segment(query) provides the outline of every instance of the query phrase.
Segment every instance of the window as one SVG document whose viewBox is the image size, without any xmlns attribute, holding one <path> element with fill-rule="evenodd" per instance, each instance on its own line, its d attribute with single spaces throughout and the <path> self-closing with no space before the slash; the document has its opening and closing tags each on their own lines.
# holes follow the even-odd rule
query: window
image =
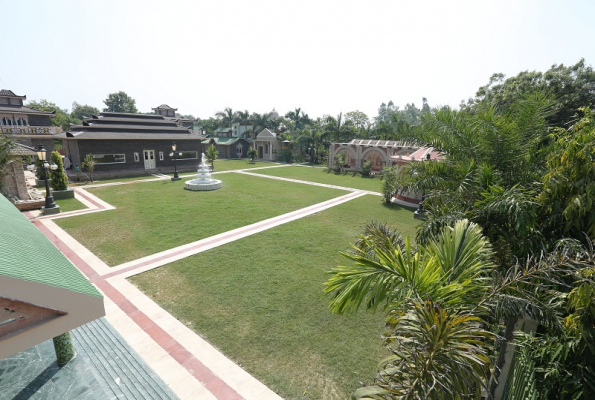
<svg viewBox="0 0 595 400">
<path fill-rule="evenodd" d="M 164 160 L 164 153 L 160 151 L 159 154 L 159 160 L 162 161 Z"/>
<path fill-rule="evenodd" d="M 11 119 L 7 117 L 3 117 L 5 118 L 2 118 L 1 123 L 3 126 L 12 126 L 13 124 Z"/>
<path fill-rule="evenodd" d="M 183 152 L 178 152 L 177 157 L 178 160 L 191 159 L 197 159 L 197 152 L 193 151 L 187 151 Z"/>
<path fill-rule="evenodd" d="M 264 152 L 265 154 L 269 154 L 269 144 L 267 143 L 265 143 L 265 148 Z"/>
<path fill-rule="evenodd" d="M 134 154 L 134 160 L 135 162 L 139 162 L 140 159 L 139 154 L 140 153 L 136 152 Z"/>
<path fill-rule="evenodd" d="M 24 119 L 22 117 L 17 120 L 17 125 L 20 126 L 28 126 L 28 122 Z"/>
<path fill-rule="evenodd" d="M 107 164 L 124 163 L 126 162 L 125 158 L 125 154 L 94 154 L 93 157 L 96 162 L 97 165 Z"/>
</svg>

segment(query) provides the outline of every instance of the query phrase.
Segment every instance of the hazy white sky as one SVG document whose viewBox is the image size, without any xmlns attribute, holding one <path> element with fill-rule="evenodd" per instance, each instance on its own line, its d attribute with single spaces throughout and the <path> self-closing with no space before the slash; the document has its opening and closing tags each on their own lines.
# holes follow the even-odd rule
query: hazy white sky
<svg viewBox="0 0 595 400">
<path fill-rule="evenodd" d="M 461 100 L 469 98 L 498 71 L 510 76 L 525 70 L 545 71 L 553 64 L 573 64 L 583 58 L 592 66 L 595 62 L 595 0 L 405 1 L 324 1 L 259 1 L 182 1 L 0 0 L 3 27 L 0 69 L 0 88 L 9 89 L 32 100 L 46 99 L 70 110 L 73 101 L 102 108 L 107 94 L 123 90 L 136 100 L 138 109 L 145 112 L 163 103 L 178 108 L 178 112 L 207 118 L 225 107 L 261 113 L 276 109 L 281 115 L 298 106 L 312 117 L 358 110 L 374 117 L 381 103 L 391 100 L 401 107 L 413 101 L 419 108 L 423 96 L 427 97 L 431 106 L 459 104 Z"/>
</svg>

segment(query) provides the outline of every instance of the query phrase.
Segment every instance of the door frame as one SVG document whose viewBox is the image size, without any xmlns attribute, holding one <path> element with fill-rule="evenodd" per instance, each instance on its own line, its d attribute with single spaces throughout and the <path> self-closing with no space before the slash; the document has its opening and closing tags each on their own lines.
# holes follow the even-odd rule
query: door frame
<svg viewBox="0 0 595 400">
<path fill-rule="evenodd" d="M 144 165 L 145 169 L 155 169 L 156 167 L 155 150 L 143 150 L 143 157 Z M 152 158 L 148 159 L 147 155 L 151 156 L 152 154 Z M 150 161 L 152 160 L 152 168 L 150 165 L 151 165 Z M 147 161 L 149 161 L 149 166 L 148 165 L 147 167 L 148 163 Z"/>
</svg>

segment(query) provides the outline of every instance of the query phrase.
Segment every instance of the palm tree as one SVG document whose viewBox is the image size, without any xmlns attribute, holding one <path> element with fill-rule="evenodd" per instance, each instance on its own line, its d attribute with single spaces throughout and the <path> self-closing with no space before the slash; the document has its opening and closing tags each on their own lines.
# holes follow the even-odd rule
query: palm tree
<svg viewBox="0 0 595 400">
<path fill-rule="evenodd" d="M 346 122 L 343 118 L 342 113 L 341 113 L 335 118 L 329 115 L 325 117 L 324 122 L 324 128 L 326 132 L 329 139 L 333 142 L 347 142 L 353 138 L 355 133 L 352 125 Z"/>
<path fill-rule="evenodd" d="M 491 363 L 486 354 L 492 344 L 480 315 L 485 315 L 485 310 L 477 307 L 491 287 L 490 277 L 494 268 L 490 260 L 492 254 L 491 247 L 477 225 L 464 220 L 457 222 L 452 229 L 447 229 L 427 246 L 414 251 L 408 238 L 403 241 L 384 227 L 370 227 L 360 238 L 353 254 L 342 253 L 353 265 L 333 267 L 331 277 L 325 285 L 325 292 L 333 295 L 330 305 L 332 311 L 340 313 L 355 311 L 362 306 L 372 310 L 390 310 L 387 320 L 391 329 L 386 345 L 394 343 L 396 348 L 389 347 L 392 355 L 386 362 L 385 368 L 376 379 L 374 388 L 360 391 L 358 395 L 385 395 L 398 388 L 393 394 L 405 396 L 406 390 L 416 390 L 420 398 L 440 398 L 439 394 L 478 391 L 488 383 Z M 441 383 L 433 388 L 432 381 L 439 377 Z M 417 390 L 417 385 L 423 386 L 423 390 Z M 433 326 L 443 328 L 437 331 Z"/>
<path fill-rule="evenodd" d="M 259 132 L 263 130 L 263 129 L 268 128 L 270 129 L 272 127 L 270 118 L 268 113 L 259 114 L 257 113 L 253 113 L 251 117 L 252 121 L 254 125 L 254 130 L 255 134 L 261 133 Z"/>
<path fill-rule="evenodd" d="M 236 115 L 236 114 L 231 108 L 227 107 L 222 111 L 220 111 L 215 114 L 219 121 L 220 126 L 227 127 L 231 126 L 231 124 L 235 121 Z"/>
<path fill-rule="evenodd" d="M 234 122 L 237 122 L 243 125 L 249 124 L 250 120 L 250 114 L 248 110 L 243 110 L 245 111 L 239 111 L 235 112 L 234 117 Z"/>
<path fill-rule="evenodd" d="M 299 108 L 295 108 L 295 111 L 290 111 L 285 114 L 285 118 L 287 118 L 294 123 L 296 129 L 303 129 L 312 122 L 311 121 L 307 114 L 306 114 Z"/>
<path fill-rule="evenodd" d="M 467 220 L 460 220 L 433 236 L 425 245 L 415 249 L 408 238 L 404 240 L 395 232 L 381 224 L 369 224 L 354 246 L 354 253 L 342 253 L 352 264 L 333 268 L 331 277 L 325 285 L 325 292 L 332 295 L 329 306 L 334 313 L 356 312 L 361 307 L 388 312 L 387 325 L 391 330 L 386 336 L 386 345 L 391 353 L 375 381 L 374 386 L 358 391 L 358 396 L 418 398 L 451 398 L 455 394 L 478 394 L 481 387 L 486 389 L 491 373 L 492 361 L 488 356 L 494 345 L 494 335 L 487 332 L 505 321 L 527 316 L 550 325 L 560 325 L 560 321 L 547 303 L 541 297 L 541 293 L 552 293 L 561 283 L 557 276 L 564 268 L 560 268 L 560 257 L 556 254 L 549 258 L 531 258 L 524 265 L 516 264 L 501 275 L 493 261 L 494 253 L 480 226 Z M 413 382 L 417 389 L 410 391 Z"/>
<path fill-rule="evenodd" d="M 550 98 L 538 93 L 519 100 L 510 109 L 499 111 L 486 104 L 474 113 L 455 111 L 445 108 L 422 114 L 420 125 L 413 130 L 414 136 L 404 138 L 441 151 L 445 159 L 439 163 L 434 161 L 413 163 L 402 169 L 396 190 L 427 193 L 425 205 L 427 218 L 419 230 L 417 240 L 422 244 L 442 228 L 461 218 L 467 218 L 481 225 L 485 233 L 498 251 L 498 257 L 501 265 L 512 265 L 515 257 L 524 257 L 533 249 L 539 251 L 542 241 L 536 213 L 536 190 L 546 167 L 548 131 L 545 121 L 552 111 Z"/>
</svg>

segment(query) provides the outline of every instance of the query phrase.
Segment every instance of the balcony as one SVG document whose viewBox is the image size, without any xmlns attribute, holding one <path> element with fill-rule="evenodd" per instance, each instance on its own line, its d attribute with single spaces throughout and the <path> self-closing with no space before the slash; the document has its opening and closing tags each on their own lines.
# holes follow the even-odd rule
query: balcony
<svg viewBox="0 0 595 400">
<path fill-rule="evenodd" d="M 22 134 L 34 135 L 53 134 L 57 134 L 62 132 L 62 127 L 34 126 L 0 126 L 0 130 L 3 134 L 24 135 Z"/>
</svg>

